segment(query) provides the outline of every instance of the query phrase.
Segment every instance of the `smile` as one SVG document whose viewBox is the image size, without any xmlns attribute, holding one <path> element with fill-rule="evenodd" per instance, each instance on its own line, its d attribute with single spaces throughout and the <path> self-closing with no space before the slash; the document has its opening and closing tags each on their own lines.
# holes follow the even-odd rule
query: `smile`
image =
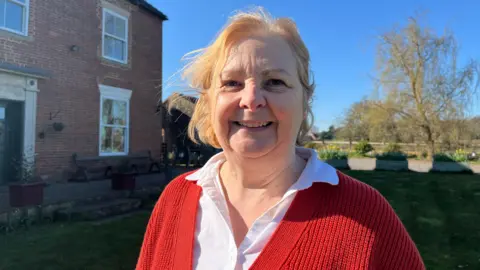
<svg viewBox="0 0 480 270">
<path fill-rule="evenodd" d="M 239 126 L 251 128 L 258 128 L 270 126 L 273 122 L 265 121 L 267 122 L 254 122 L 248 121 L 250 122 L 238 121 L 234 121 L 233 123 Z"/>
</svg>

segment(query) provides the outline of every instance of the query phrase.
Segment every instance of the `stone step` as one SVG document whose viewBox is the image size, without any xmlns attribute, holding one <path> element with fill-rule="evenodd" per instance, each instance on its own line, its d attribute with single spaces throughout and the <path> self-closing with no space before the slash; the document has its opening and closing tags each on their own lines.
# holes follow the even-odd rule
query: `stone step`
<svg viewBox="0 0 480 270">
<path fill-rule="evenodd" d="M 78 205 L 73 207 L 69 209 L 63 209 L 57 212 L 55 219 L 61 221 L 89 221 L 98 220 L 118 215 L 126 214 L 127 213 L 138 210 L 141 206 L 142 202 L 140 199 L 124 198 L 120 198 L 111 200 L 101 201 L 84 205 Z"/>
</svg>

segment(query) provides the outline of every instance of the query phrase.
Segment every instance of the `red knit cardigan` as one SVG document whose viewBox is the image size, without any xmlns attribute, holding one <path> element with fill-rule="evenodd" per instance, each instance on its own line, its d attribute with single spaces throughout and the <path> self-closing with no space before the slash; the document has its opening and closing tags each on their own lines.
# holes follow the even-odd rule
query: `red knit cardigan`
<svg viewBox="0 0 480 270">
<path fill-rule="evenodd" d="M 354 270 L 369 269 L 414 270 L 425 269 L 421 256 L 405 228 L 387 201 L 376 190 L 365 184 L 339 172 L 339 185 L 335 186 L 324 183 L 314 183 L 312 187 L 299 191 L 283 219 L 267 244 L 250 269 L 349 269 Z M 201 189 L 195 182 L 184 180 L 188 173 L 178 177 L 167 186 L 158 201 L 149 220 L 136 268 L 139 270 L 192 269 L 192 262 L 196 216 Z"/>
</svg>

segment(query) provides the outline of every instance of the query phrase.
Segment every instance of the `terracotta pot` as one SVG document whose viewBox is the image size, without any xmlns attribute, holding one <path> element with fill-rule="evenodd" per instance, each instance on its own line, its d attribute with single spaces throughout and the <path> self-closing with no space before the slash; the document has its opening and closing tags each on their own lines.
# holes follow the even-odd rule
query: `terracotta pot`
<svg viewBox="0 0 480 270">
<path fill-rule="evenodd" d="M 13 207 L 20 207 L 37 205 L 41 205 L 43 202 L 43 198 L 45 183 L 41 182 L 34 182 L 36 183 L 20 184 L 12 184 L 9 186 L 10 206 Z"/>
<path fill-rule="evenodd" d="M 134 174 L 126 173 L 116 173 L 112 174 L 112 180 L 111 182 L 113 191 L 114 190 L 134 190 L 135 188 L 136 181 L 135 176 Z"/>
</svg>

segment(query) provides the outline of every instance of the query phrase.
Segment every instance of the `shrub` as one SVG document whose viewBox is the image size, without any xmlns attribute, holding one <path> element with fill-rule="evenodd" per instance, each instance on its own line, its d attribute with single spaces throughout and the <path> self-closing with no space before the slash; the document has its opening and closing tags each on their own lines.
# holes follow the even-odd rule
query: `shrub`
<svg viewBox="0 0 480 270">
<path fill-rule="evenodd" d="M 325 160 L 331 160 L 336 159 L 343 160 L 348 159 L 348 155 L 346 152 L 338 150 L 335 150 L 323 149 L 318 151 L 318 155 L 320 159 Z"/>
<path fill-rule="evenodd" d="M 454 153 L 439 153 L 434 155 L 434 161 L 441 162 L 467 162 L 468 160 L 468 154 L 465 150 L 461 149 L 457 149 Z"/>
<path fill-rule="evenodd" d="M 312 149 L 316 149 L 317 147 L 317 143 L 313 142 L 309 142 L 305 143 L 303 147 Z"/>
<path fill-rule="evenodd" d="M 368 154 L 362 154 L 355 151 L 352 151 L 347 153 L 349 158 L 375 158 L 375 154 L 374 153 Z"/>
<path fill-rule="evenodd" d="M 403 161 L 407 160 L 407 156 L 405 153 L 398 151 L 400 152 L 387 152 L 380 154 L 379 154 L 375 157 L 379 160 L 386 160 L 399 161 Z"/>
<path fill-rule="evenodd" d="M 421 153 L 421 158 L 423 159 L 427 159 L 428 155 L 428 152 L 425 150 L 424 149 Z"/>
<path fill-rule="evenodd" d="M 368 153 L 374 150 L 374 149 L 370 143 L 366 141 L 362 141 L 355 145 L 355 151 L 360 154 L 364 156 Z"/>
<path fill-rule="evenodd" d="M 465 150 L 461 149 L 457 149 L 452 155 L 454 161 L 457 162 L 464 162 L 468 161 L 468 154 Z"/>
<path fill-rule="evenodd" d="M 451 154 L 447 153 L 438 153 L 434 155 L 433 160 L 437 162 L 453 162 L 455 161 L 452 156 Z"/>
<path fill-rule="evenodd" d="M 326 150 L 335 151 L 341 151 L 340 147 L 339 147 L 336 145 L 327 145 L 326 148 Z"/>
<path fill-rule="evenodd" d="M 395 143 L 390 143 L 385 147 L 384 152 L 391 153 L 397 153 L 401 152 L 401 146 L 399 144 Z"/>
</svg>

